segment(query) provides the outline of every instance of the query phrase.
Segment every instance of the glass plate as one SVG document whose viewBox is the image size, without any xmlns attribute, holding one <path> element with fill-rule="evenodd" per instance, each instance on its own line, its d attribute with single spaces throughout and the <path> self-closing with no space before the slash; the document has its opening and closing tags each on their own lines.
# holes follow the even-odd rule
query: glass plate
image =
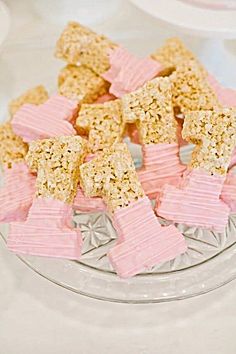
<svg viewBox="0 0 236 354">
<path fill-rule="evenodd" d="M 140 274 L 129 280 L 122 280 L 115 274 L 106 256 L 107 252 L 116 242 L 116 233 L 108 216 L 104 213 L 76 213 L 74 217 L 75 224 L 81 229 L 84 241 L 82 255 L 80 262 L 31 256 L 18 256 L 22 261 L 39 274 L 53 282 L 77 293 L 98 299 L 117 302 L 138 303 L 160 302 L 183 299 L 205 293 L 223 285 L 236 278 L 236 215 L 231 215 L 225 232 L 221 234 L 198 228 L 175 224 L 185 237 L 188 247 L 187 252 L 173 260 L 156 266 L 144 273 Z M 134 145 L 130 145 L 135 162 L 140 164 L 140 152 Z M 188 159 L 192 147 L 187 147 L 181 150 L 181 157 L 184 162 Z M 6 241 L 8 228 L 7 224 L 0 227 L 2 237 Z M 158 218 L 162 224 L 169 224 L 164 219 Z"/>
<path fill-rule="evenodd" d="M 118 278 L 111 268 L 106 256 L 107 251 L 115 242 L 116 235 L 110 220 L 106 214 L 100 213 L 93 214 L 77 214 L 74 218 L 76 224 L 80 226 L 84 238 L 83 255 L 80 262 L 29 256 L 19 256 L 20 259 L 36 272 L 56 284 L 83 295 L 102 300 L 127 303 L 144 303 L 168 301 L 187 298 L 205 293 L 223 285 L 236 278 L 236 215 L 231 216 L 225 233 L 219 234 L 204 230 L 178 225 L 179 230 L 185 235 L 188 246 L 187 253 L 178 257 L 174 260 L 157 266 L 145 273 L 128 280 L 122 280 Z M 0 82 L 2 89 L 0 93 L 0 111 L 1 117 L 7 117 L 6 107 L 9 100 L 28 88 L 38 84 L 43 84 L 52 92 L 56 89 L 56 85 L 58 72 L 63 63 L 53 58 L 53 45 L 62 28 L 60 27 L 36 24 L 31 27 L 26 26 L 24 32 L 7 42 L 2 50 L 0 60 Z M 127 37 L 125 29 L 119 31 L 121 37 L 111 36 L 129 48 L 137 42 L 136 50 L 141 52 L 140 43 L 140 33 L 136 31 Z M 137 166 L 140 163 L 140 148 L 130 144 L 130 148 Z M 192 148 L 188 147 L 181 151 L 181 159 L 186 162 Z M 8 225 L 0 225 L 0 235 L 6 241 Z M 147 47 L 147 51 L 151 52 L 151 41 L 143 43 Z M 159 221 L 166 223 L 163 219 Z"/>
</svg>

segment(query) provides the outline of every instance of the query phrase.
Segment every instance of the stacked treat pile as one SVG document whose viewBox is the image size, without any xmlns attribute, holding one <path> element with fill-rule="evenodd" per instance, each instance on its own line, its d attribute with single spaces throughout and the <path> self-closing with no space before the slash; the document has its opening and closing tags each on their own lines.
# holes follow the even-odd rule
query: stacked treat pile
<svg viewBox="0 0 236 354">
<path fill-rule="evenodd" d="M 9 106 L 9 120 L 0 127 L 0 162 L 3 168 L 4 184 L 0 191 L 0 223 L 10 223 L 7 248 L 18 254 L 26 254 L 80 260 L 83 243 L 80 229 L 73 226 L 74 211 L 85 212 L 105 211 L 109 213 L 117 233 L 117 244 L 109 250 L 108 257 L 114 269 L 120 277 L 129 278 L 159 263 L 173 259 L 187 250 L 185 239 L 174 224 L 178 223 L 205 228 L 221 233 L 227 225 L 229 214 L 236 211 L 236 178 L 233 173 L 236 157 L 234 150 L 236 143 L 236 92 L 220 85 L 206 70 L 193 54 L 176 38 L 167 40 L 165 44 L 148 57 L 140 59 L 109 39 L 73 22 L 67 25 L 56 44 L 56 57 L 65 61 L 67 65 L 61 70 L 58 79 L 58 92 L 50 96 L 43 86 L 37 86 L 11 102 Z M 130 152 L 124 140 L 127 136 L 142 147 L 143 165 L 136 171 Z M 179 158 L 180 145 L 189 143 L 195 144 L 190 165 L 184 165 Z M 163 226 L 159 223 L 157 215 L 171 222 L 169 226 Z M 153 209 L 151 199 L 156 201 Z"/>
</svg>

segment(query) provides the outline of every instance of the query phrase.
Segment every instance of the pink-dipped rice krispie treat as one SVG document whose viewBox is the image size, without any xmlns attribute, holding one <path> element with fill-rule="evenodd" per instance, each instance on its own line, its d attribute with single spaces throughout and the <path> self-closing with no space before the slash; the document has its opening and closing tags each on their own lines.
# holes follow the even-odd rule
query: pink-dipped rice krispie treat
<svg viewBox="0 0 236 354">
<path fill-rule="evenodd" d="M 92 70 L 98 75 L 100 75 L 107 71 L 110 67 L 109 56 L 110 51 L 114 49 L 117 45 L 109 39 L 102 35 L 100 35 L 85 27 L 75 22 L 69 22 L 57 42 L 55 54 L 57 58 L 65 60 L 69 64 L 77 64 L 79 63 L 86 66 Z"/>
<path fill-rule="evenodd" d="M 24 141 L 29 143 L 30 142 L 38 139 L 42 139 L 59 136 L 75 135 L 76 131 L 73 127 L 72 123 L 77 113 L 78 109 L 77 102 L 60 95 L 53 95 L 44 103 L 40 105 L 24 104 L 15 114 L 12 119 L 12 126 L 14 131 L 17 135 L 21 136 Z"/>
<path fill-rule="evenodd" d="M 125 94 L 133 91 L 137 89 L 150 80 L 157 76 L 160 71 L 162 70 L 162 66 L 156 61 L 148 57 L 141 59 L 130 53 L 126 49 L 121 47 L 118 47 L 111 51 L 109 56 L 110 64 L 110 69 L 102 75 L 104 79 L 111 83 L 110 87 L 109 92 L 117 97 L 121 97 Z"/>
<path fill-rule="evenodd" d="M 60 94 L 70 99 L 78 101 L 79 104 L 86 103 L 92 103 L 96 101 L 99 97 L 108 94 L 109 87 L 109 83 L 105 81 L 102 77 L 98 75 L 93 71 L 84 65 L 74 65 L 70 64 L 63 68 L 60 73 L 58 79 L 58 90 Z"/>
<path fill-rule="evenodd" d="M 14 115 L 19 109 L 21 107 L 25 104 L 30 104 L 39 105 L 43 103 L 48 100 L 49 96 L 47 90 L 41 85 L 39 85 L 28 90 L 24 93 L 15 99 L 12 100 L 9 104 L 9 113 L 12 118 Z"/>
<path fill-rule="evenodd" d="M 170 78 L 165 78 L 157 78 L 147 83 L 141 88 L 136 91 L 122 97 L 122 107 L 124 120 L 129 123 L 136 123 L 140 142 L 142 144 L 143 158 L 143 167 L 138 173 L 139 178 L 146 195 L 150 198 L 155 198 L 162 188 L 164 184 L 168 183 L 177 185 L 186 167 L 180 163 L 179 156 L 179 148 L 177 140 L 177 123 L 174 116 L 172 102 L 171 83 Z"/>
<path fill-rule="evenodd" d="M 92 104 L 82 104 L 76 123 L 76 127 L 79 132 L 88 136 L 88 145 L 89 153 L 95 156 L 98 152 L 110 147 L 115 143 L 121 142 L 124 134 L 125 127 L 122 116 L 120 100 L 115 100 L 101 104 L 102 103 Z M 89 211 L 106 210 L 106 207 L 101 198 L 90 198 L 85 196 L 79 186 L 74 205 L 74 209 L 82 211 Z"/>
<path fill-rule="evenodd" d="M 218 107 L 218 108 L 222 107 L 213 89 L 208 81 L 208 73 L 204 72 L 199 64 L 196 60 L 189 60 L 191 61 L 180 63 L 174 72 L 169 76 L 171 80 L 172 84 L 172 99 L 175 112 L 185 114 L 192 111 L 211 110 Z"/>
<path fill-rule="evenodd" d="M 23 142 L 21 138 L 15 135 L 13 131 L 10 123 L 6 123 L 0 126 L 0 164 L 3 168 L 4 185 L 0 190 L 0 221 L 5 223 L 13 221 L 21 221 L 26 219 L 30 207 L 32 203 L 34 192 L 35 194 L 35 177 L 30 172 L 25 162 L 25 157 L 29 147 Z"/>
<path fill-rule="evenodd" d="M 158 263 L 169 260 L 186 251 L 186 245 L 183 237 L 173 225 L 166 227 L 162 227 L 155 216 L 149 200 L 145 195 L 137 176 L 132 158 L 126 144 L 121 144 L 114 145 L 100 153 L 91 161 L 83 164 L 80 168 L 81 184 L 86 195 L 92 197 L 99 196 L 103 198 L 112 214 L 114 225 L 118 234 L 118 242 L 116 246 L 109 251 L 108 256 L 110 261 L 118 275 L 123 278 L 128 278 Z"/>
<path fill-rule="evenodd" d="M 233 150 L 236 143 L 236 109 L 225 108 L 211 111 L 197 111 L 186 114 L 184 124 L 183 133 L 183 137 L 190 142 L 196 144 L 196 146 L 192 154 L 192 159 L 187 172 L 178 188 L 166 185 L 157 203 L 156 210 L 157 214 L 167 219 L 177 222 L 211 229 L 217 232 L 223 232 L 228 220 L 229 208 L 220 198 L 221 193 Z"/>
<path fill-rule="evenodd" d="M 96 153 L 114 144 L 114 143 L 121 142 L 124 134 L 125 126 L 122 115 L 121 105 L 121 101 L 119 99 L 108 102 L 92 104 L 82 104 L 78 117 L 76 121 L 76 127 L 79 133 L 86 134 L 88 137 L 88 146 L 91 153 Z"/>
<path fill-rule="evenodd" d="M 8 248 L 15 253 L 20 253 L 42 256 L 46 256 L 73 259 L 79 259 L 81 254 L 82 240 L 80 230 L 73 228 L 72 223 L 73 210 L 72 205 L 77 189 L 79 178 L 79 167 L 85 157 L 86 151 L 86 141 L 78 136 L 69 136 L 36 141 L 31 143 L 29 149 L 26 159 L 32 171 L 37 172 L 36 187 L 36 195 L 26 221 L 21 223 L 11 223 L 8 241 Z"/>
</svg>

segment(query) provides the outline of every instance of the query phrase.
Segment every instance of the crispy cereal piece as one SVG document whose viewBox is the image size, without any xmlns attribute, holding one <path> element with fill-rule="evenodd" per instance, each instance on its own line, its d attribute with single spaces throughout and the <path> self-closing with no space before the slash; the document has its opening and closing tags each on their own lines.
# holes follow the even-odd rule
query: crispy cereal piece
<svg viewBox="0 0 236 354">
<path fill-rule="evenodd" d="M 90 196 L 92 197 L 99 196 L 103 198 L 107 205 L 109 210 L 113 212 L 121 208 L 128 206 L 133 202 L 138 200 L 144 197 L 144 192 L 139 181 L 132 158 L 126 144 L 122 143 L 114 145 L 108 149 L 106 149 L 96 157 L 89 162 L 83 164 L 80 168 L 81 184 L 86 196 Z"/>
<path fill-rule="evenodd" d="M 38 171 L 36 183 L 37 196 L 56 199 L 69 204 L 72 203 L 77 191 L 77 189 L 79 178 L 79 167 L 83 160 L 86 153 L 86 141 L 79 136 L 66 136 L 68 137 L 63 137 L 48 139 L 32 142 L 29 149 L 26 159 L 32 171 Z"/>
<path fill-rule="evenodd" d="M 169 78 L 157 78 L 148 82 L 141 88 L 134 92 L 127 94 L 122 97 L 122 107 L 124 120 L 128 123 L 132 123 L 136 122 L 139 133 L 140 140 L 142 144 L 177 143 L 176 128 L 177 130 L 177 123 L 174 117 L 172 105 L 171 83 Z"/>
<path fill-rule="evenodd" d="M 85 65 L 91 69 L 99 75 L 103 73 L 108 70 L 110 66 L 109 59 L 109 51 L 115 48 L 116 44 L 111 41 L 103 35 L 99 35 L 87 28 L 75 22 L 69 22 L 67 26 L 61 35 L 56 45 L 56 57 L 64 60 L 70 64 L 76 64 L 79 62 L 84 65 Z"/>
<path fill-rule="evenodd" d="M 8 168 L 11 168 L 13 163 L 18 162 L 23 162 L 27 153 L 28 149 L 28 145 L 27 144 L 23 142 L 22 138 L 16 135 L 13 131 L 10 123 L 7 123 L 0 125 L 0 164 L 1 164 Z"/>
<path fill-rule="evenodd" d="M 64 96 L 70 99 L 77 100 L 81 103 L 91 103 L 96 101 L 98 97 L 103 95 L 107 93 L 109 88 L 109 83 L 107 82 L 90 69 L 83 65 L 78 66 L 76 65 L 68 65 L 62 69 L 59 75 L 58 81 L 59 93 Z"/>
<path fill-rule="evenodd" d="M 195 169 L 199 168 L 209 172 L 212 174 L 225 175 L 227 171 L 236 142 L 236 108 L 225 108 L 212 111 L 206 111 L 190 112 L 186 114 L 182 134 L 184 139 L 192 143 L 197 144 L 193 152 L 191 162 L 191 167 Z"/>
<path fill-rule="evenodd" d="M 174 37 L 172 38 L 167 39 L 163 46 L 159 48 L 152 54 L 151 53 L 151 58 L 157 61 L 161 64 L 162 64 L 164 70 L 165 69 L 173 70 L 175 69 L 184 62 L 191 60 L 197 60 L 195 56 L 185 45 L 179 38 Z"/>
<path fill-rule="evenodd" d="M 123 136 L 124 130 L 124 123 L 122 118 L 121 109 L 121 101 L 117 99 L 113 101 L 107 102 L 103 104 L 86 104 L 82 105 L 76 123 L 76 127 L 80 133 L 87 133 L 88 135 L 89 146 L 90 152 L 94 153 L 105 148 L 108 148 L 114 144 L 114 143 L 121 142 Z"/>
<path fill-rule="evenodd" d="M 9 104 L 9 111 L 11 118 L 21 106 L 27 103 L 29 104 L 33 104 L 38 105 L 44 103 L 49 97 L 47 92 L 44 86 L 40 85 L 28 90 L 20 96 L 15 99 L 12 100 Z"/>
<path fill-rule="evenodd" d="M 220 107 L 220 104 L 215 93 L 213 89 L 208 82 L 206 77 L 201 70 L 197 62 L 193 60 L 180 64 L 174 72 L 170 76 L 172 84 L 172 99 L 174 107 L 179 109 L 181 113 L 185 114 L 190 111 L 207 110 L 211 110 L 215 107 Z"/>
</svg>

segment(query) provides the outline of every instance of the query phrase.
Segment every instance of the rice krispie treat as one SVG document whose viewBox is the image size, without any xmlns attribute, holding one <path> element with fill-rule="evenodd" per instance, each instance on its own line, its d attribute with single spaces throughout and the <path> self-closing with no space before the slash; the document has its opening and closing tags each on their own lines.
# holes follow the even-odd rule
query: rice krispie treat
<svg viewBox="0 0 236 354">
<path fill-rule="evenodd" d="M 28 145 L 27 144 L 23 142 L 22 138 L 16 135 L 13 131 L 12 127 L 10 123 L 6 123 L 1 125 L 0 126 L 0 164 L 6 167 L 7 168 L 11 168 L 14 163 L 24 162 L 28 149 Z"/>
<path fill-rule="evenodd" d="M 27 158 L 30 167 L 33 171 L 37 171 L 36 190 L 36 196 L 30 209 L 27 219 L 24 223 L 12 223 L 10 227 L 9 237 L 7 243 L 10 250 L 18 254 L 19 253 L 41 256 L 74 259 L 78 260 L 80 258 L 82 245 L 82 237 L 79 229 L 73 227 L 73 212 L 72 203 L 76 194 L 79 177 L 79 167 L 86 153 L 86 141 L 80 137 L 67 136 L 46 140 L 31 142 Z"/>
<path fill-rule="evenodd" d="M 43 103 L 49 98 L 48 93 L 44 87 L 45 86 L 40 85 L 35 87 L 28 90 L 24 93 L 15 99 L 12 100 L 9 104 L 9 112 L 11 117 L 15 114 L 20 107 L 27 103 L 29 104 L 33 104 L 38 105 Z"/>
<path fill-rule="evenodd" d="M 86 154 L 86 141 L 79 136 L 73 137 L 70 136 L 66 137 L 62 137 L 37 141 L 31 143 L 26 159 L 32 172 L 38 172 L 36 184 L 37 192 L 37 196 L 40 197 L 57 199 L 69 204 L 72 203 L 76 194 L 79 177 L 79 167 L 83 160 Z"/>
<path fill-rule="evenodd" d="M 108 93 L 109 85 L 105 80 L 90 69 L 83 65 L 78 66 L 76 65 L 68 65 L 62 69 L 59 75 L 58 82 L 59 93 L 64 96 L 70 99 L 77 100 L 80 104 L 85 103 L 93 103 L 101 96 Z"/>
<path fill-rule="evenodd" d="M 174 117 L 172 104 L 171 83 L 169 78 L 157 78 L 148 82 L 141 88 L 136 91 L 122 97 L 122 108 L 124 119 L 127 123 L 132 123 L 136 122 L 139 133 L 141 143 L 147 145 L 151 144 L 170 143 L 176 143 L 177 141 L 176 131 L 177 127 L 177 123 Z"/>
<path fill-rule="evenodd" d="M 179 223 L 183 223 L 190 226 L 196 226 L 210 229 L 217 232 L 223 232 L 228 222 L 229 208 L 220 198 L 234 146 L 236 145 L 236 109 L 225 108 L 212 111 L 189 112 L 185 117 L 183 132 L 183 137 L 190 142 L 196 144 L 189 168 L 178 188 L 168 185 L 165 186 L 161 195 L 157 203 L 156 210 L 157 214 L 165 218 Z"/>
<path fill-rule="evenodd" d="M 89 149 L 91 153 L 95 153 L 111 146 L 115 143 L 121 142 L 124 133 L 125 125 L 123 121 L 121 109 L 121 104 L 120 100 L 113 100 L 113 101 L 102 103 L 104 104 L 83 104 L 80 110 L 79 115 L 76 121 L 76 127 L 79 133 L 88 134 L 88 143 Z"/>
<path fill-rule="evenodd" d="M 196 144 L 196 146 L 193 152 L 190 167 L 196 169 L 203 169 L 211 174 L 222 175 L 226 174 L 236 142 L 236 108 L 224 108 L 213 111 L 207 111 L 191 112 L 187 114 L 186 113 L 182 134 L 184 138 L 191 143 Z"/>
<path fill-rule="evenodd" d="M 70 64 L 75 64 L 80 63 L 84 65 L 93 70 L 96 74 L 100 75 L 109 69 L 110 65 L 109 60 L 109 55 L 110 51 L 116 47 L 116 44 L 104 36 L 97 34 L 91 30 L 75 22 L 69 22 L 57 42 L 55 55 L 56 57 L 64 60 Z"/>
<path fill-rule="evenodd" d="M 165 70 L 167 69 L 174 70 L 180 65 L 184 62 L 187 62 L 191 60 L 197 60 L 195 56 L 185 45 L 179 38 L 175 37 L 166 40 L 163 46 L 159 48 L 152 54 L 151 53 L 151 58 L 159 62 Z"/>
<path fill-rule="evenodd" d="M 172 84 L 172 99 L 174 108 L 181 113 L 185 114 L 191 111 L 207 110 L 211 110 L 217 107 L 221 106 L 213 89 L 208 81 L 208 77 L 202 71 L 200 65 L 194 60 L 190 60 L 192 61 L 184 62 L 179 65 L 176 69 L 170 76 Z"/>
<path fill-rule="evenodd" d="M 21 221 L 26 219 L 30 207 L 32 203 L 34 192 L 35 194 L 35 178 L 29 171 L 25 163 L 25 159 L 28 149 L 28 145 L 24 143 L 22 139 L 14 134 L 10 123 L 7 123 L 0 125 L 0 165 L 2 165 L 4 174 L 4 184 L 2 188 L 0 188 L 0 222 L 4 222 Z"/>
<path fill-rule="evenodd" d="M 59 95 L 52 95 L 47 101 L 40 105 L 25 104 L 17 111 L 12 120 L 12 126 L 14 131 L 17 135 L 21 136 L 24 141 L 28 143 L 35 140 L 49 138 L 58 136 L 75 135 L 76 132 L 72 124 L 78 112 L 78 103 L 63 96 Z"/>
<path fill-rule="evenodd" d="M 174 116 L 172 103 L 171 82 L 169 78 L 157 78 L 148 82 L 141 88 L 136 91 L 122 97 L 122 108 L 124 120 L 129 123 L 136 123 L 140 141 L 142 145 L 143 159 L 143 168 L 138 172 L 139 178 L 146 194 L 152 199 L 156 197 L 164 184 L 169 183 L 177 184 L 185 168 L 180 162 L 179 157 L 179 147 L 177 141 L 177 123 Z"/>
<path fill-rule="evenodd" d="M 132 276 L 160 262 L 175 258 L 177 255 L 186 251 L 186 245 L 183 237 L 173 225 L 166 227 L 162 227 L 159 223 L 153 212 L 150 201 L 145 197 L 144 192 L 138 179 L 133 161 L 129 151 L 125 144 L 112 145 L 111 149 L 106 149 L 91 161 L 80 166 L 81 182 L 86 196 L 102 196 L 112 214 L 113 222 L 118 234 L 118 244 L 109 251 L 108 256 L 111 263 L 120 277 L 127 278 Z"/>
</svg>

